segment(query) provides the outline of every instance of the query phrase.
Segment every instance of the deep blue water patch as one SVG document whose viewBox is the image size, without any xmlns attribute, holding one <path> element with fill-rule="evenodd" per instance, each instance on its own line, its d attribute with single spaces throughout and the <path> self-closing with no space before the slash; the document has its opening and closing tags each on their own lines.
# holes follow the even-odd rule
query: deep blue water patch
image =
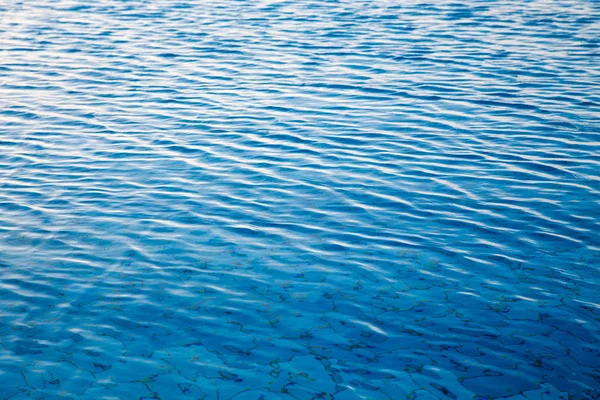
<svg viewBox="0 0 600 400">
<path fill-rule="evenodd" d="M 39 0 L 0 2 L 0 398 L 167 399 L 596 399 L 600 389 L 600 62 L 600 3 L 593 1 L 320 1 Z"/>
</svg>

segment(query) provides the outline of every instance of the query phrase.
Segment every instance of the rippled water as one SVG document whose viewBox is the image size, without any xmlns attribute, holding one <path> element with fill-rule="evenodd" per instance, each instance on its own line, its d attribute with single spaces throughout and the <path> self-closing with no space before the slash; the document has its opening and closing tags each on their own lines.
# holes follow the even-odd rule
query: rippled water
<svg viewBox="0 0 600 400">
<path fill-rule="evenodd" d="M 593 1 L 280 1 L 0 1 L 0 398 L 192 399 L 593 399 L 600 388 L 600 3 Z"/>
</svg>

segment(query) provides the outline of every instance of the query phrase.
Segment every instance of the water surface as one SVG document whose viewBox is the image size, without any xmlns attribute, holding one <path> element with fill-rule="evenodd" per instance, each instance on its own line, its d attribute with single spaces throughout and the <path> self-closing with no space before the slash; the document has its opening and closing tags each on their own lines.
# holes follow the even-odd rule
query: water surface
<svg viewBox="0 0 600 400">
<path fill-rule="evenodd" d="M 600 388 L 600 62 L 600 3 L 593 1 L 249 1 L 7 1 L 0 0 L 0 393 L 2 399 L 376 399 L 594 399 Z"/>
</svg>

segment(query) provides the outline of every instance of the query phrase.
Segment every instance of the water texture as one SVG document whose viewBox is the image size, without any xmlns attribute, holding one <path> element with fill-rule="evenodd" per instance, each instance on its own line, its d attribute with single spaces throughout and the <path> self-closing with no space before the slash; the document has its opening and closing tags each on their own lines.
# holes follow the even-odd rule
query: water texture
<svg viewBox="0 0 600 400">
<path fill-rule="evenodd" d="M 597 399 L 600 388 L 600 5 L 595 1 L 325 1 L 198 1 L 168 0 L 24 1 L 0 0 L 0 397 L 4 399 L 463 399 Z"/>
</svg>

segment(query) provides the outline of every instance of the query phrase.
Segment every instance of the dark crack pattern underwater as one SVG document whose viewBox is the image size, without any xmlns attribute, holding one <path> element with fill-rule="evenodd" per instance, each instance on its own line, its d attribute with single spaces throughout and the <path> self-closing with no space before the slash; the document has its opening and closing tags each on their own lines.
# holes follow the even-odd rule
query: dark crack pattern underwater
<svg viewBox="0 0 600 400">
<path fill-rule="evenodd" d="M 321 399 L 340 400 L 363 399 L 599 399 L 600 385 L 600 3 L 592 0 L 409 1 L 385 0 L 197 0 L 0 0 L 0 399 Z"/>
</svg>

